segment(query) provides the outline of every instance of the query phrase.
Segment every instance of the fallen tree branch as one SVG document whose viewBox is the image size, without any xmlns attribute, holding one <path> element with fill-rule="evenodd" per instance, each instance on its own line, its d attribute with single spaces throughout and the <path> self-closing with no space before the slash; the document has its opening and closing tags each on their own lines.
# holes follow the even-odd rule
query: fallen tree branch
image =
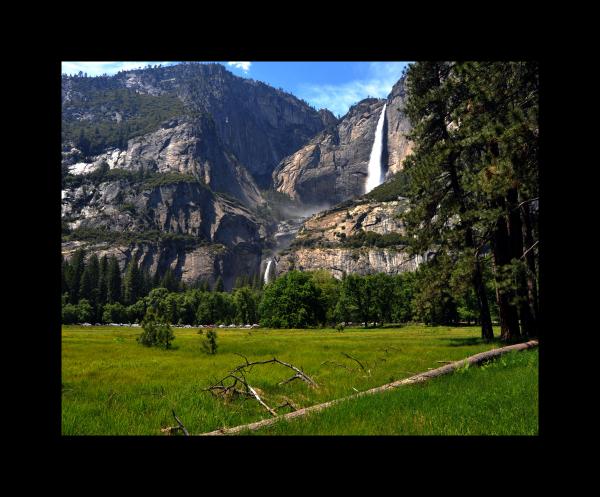
<svg viewBox="0 0 600 497">
<path fill-rule="evenodd" d="M 359 360 L 344 352 L 341 353 L 341 354 L 348 358 L 357 362 L 364 372 L 367 373 L 367 371 L 363 365 Z M 369 373 L 367 374 L 370 374 L 370 370 Z"/>
<path fill-rule="evenodd" d="M 171 435 L 175 432 L 180 430 L 183 431 L 183 432 L 185 436 L 189 436 L 190 434 L 181 421 L 177 416 L 173 408 L 172 412 L 173 416 L 177 422 L 179 426 L 170 426 L 163 428 L 161 428 L 161 432 Z"/>
<path fill-rule="evenodd" d="M 300 379 L 306 382 L 312 387 L 318 387 L 316 382 L 300 369 L 288 363 L 281 361 L 275 357 L 271 359 L 262 361 L 249 361 L 247 357 L 241 354 L 235 353 L 244 359 L 244 364 L 238 366 L 231 370 L 228 375 L 209 387 L 202 390 L 209 391 L 212 395 L 227 399 L 240 397 L 253 398 L 269 412 L 272 416 L 277 417 L 277 412 L 267 404 L 261 397 L 255 388 L 250 385 L 246 378 L 246 373 L 250 372 L 254 366 L 258 365 L 274 363 L 280 364 L 293 370 L 296 373 L 291 377 L 278 383 L 280 385 L 288 383 L 296 379 Z M 296 410 L 289 400 L 284 404 L 278 408 L 289 406 Z M 238 385 L 243 386 L 243 389 L 238 388 Z M 232 379 L 232 383 L 227 381 Z"/>
<path fill-rule="evenodd" d="M 231 371 L 231 373 L 235 373 L 239 371 L 244 371 L 247 367 L 251 370 L 253 366 L 272 363 L 276 363 L 284 366 L 291 369 L 296 372 L 296 377 L 303 380 L 311 386 L 316 388 L 319 386 L 316 382 L 300 369 L 293 365 L 282 361 L 276 358 L 271 359 L 262 361 L 255 361 L 251 362 L 244 356 L 240 354 L 236 354 L 245 359 L 245 364 L 238 366 Z"/>
<path fill-rule="evenodd" d="M 483 363 L 508 352 L 533 348 L 538 346 L 538 340 L 532 340 L 527 342 L 503 347 L 474 355 L 462 360 L 456 361 L 433 370 L 427 371 L 405 379 L 396 381 L 391 383 L 342 398 L 304 408 L 287 414 L 249 424 L 214 431 L 202 434 L 204 436 L 208 436 L 232 434 L 238 433 L 247 430 L 256 430 L 273 424 L 283 419 L 287 420 L 303 416 L 311 412 L 317 412 L 342 402 L 367 395 L 370 395 L 397 388 L 406 385 L 423 382 L 433 378 L 447 374 L 467 365 L 475 365 Z"/>
</svg>

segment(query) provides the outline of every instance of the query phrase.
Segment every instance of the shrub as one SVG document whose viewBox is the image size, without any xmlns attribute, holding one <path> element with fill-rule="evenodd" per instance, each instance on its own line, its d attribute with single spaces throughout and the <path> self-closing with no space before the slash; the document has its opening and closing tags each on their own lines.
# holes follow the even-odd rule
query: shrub
<svg viewBox="0 0 600 497">
<path fill-rule="evenodd" d="M 137 339 L 138 343 L 149 347 L 154 346 L 159 346 L 168 349 L 171 347 L 171 343 L 175 338 L 174 334 L 168 322 L 154 311 L 155 310 L 150 306 L 142 323 L 143 332 Z"/>
<path fill-rule="evenodd" d="M 204 338 L 201 342 L 201 346 L 204 352 L 212 355 L 216 354 L 218 346 L 217 341 L 217 333 L 213 330 L 209 330 Z"/>
</svg>

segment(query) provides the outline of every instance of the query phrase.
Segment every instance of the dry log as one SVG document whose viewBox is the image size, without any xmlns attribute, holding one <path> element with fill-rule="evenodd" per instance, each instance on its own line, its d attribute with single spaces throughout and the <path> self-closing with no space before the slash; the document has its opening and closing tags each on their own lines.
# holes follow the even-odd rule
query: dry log
<svg viewBox="0 0 600 497">
<path fill-rule="evenodd" d="M 246 430 L 256 430 L 273 424 L 283 419 L 287 420 L 306 415 L 311 412 L 317 412 L 344 401 L 393 389 L 406 385 L 418 383 L 453 372 L 455 370 L 470 365 L 476 365 L 481 364 L 508 352 L 527 349 L 537 347 L 539 343 L 537 339 L 523 343 L 507 346 L 476 354 L 465 359 L 454 362 L 430 371 L 424 372 L 408 378 L 390 383 L 343 398 L 337 399 L 298 410 L 287 414 L 245 425 L 213 431 L 202 435 L 207 436 L 233 434 Z"/>
</svg>

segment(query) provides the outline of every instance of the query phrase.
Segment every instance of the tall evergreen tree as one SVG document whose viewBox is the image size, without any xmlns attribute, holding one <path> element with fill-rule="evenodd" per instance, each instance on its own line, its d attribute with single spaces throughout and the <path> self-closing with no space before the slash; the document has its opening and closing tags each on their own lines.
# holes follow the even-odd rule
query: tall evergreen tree
<svg viewBox="0 0 600 497">
<path fill-rule="evenodd" d="M 224 285 L 222 277 L 219 275 L 215 283 L 214 287 L 214 291 L 217 292 L 223 292 L 224 290 Z"/>
<path fill-rule="evenodd" d="M 98 301 L 100 305 L 104 305 L 107 300 L 107 292 L 108 270 L 108 258 L 105 254 L 100 260 L 99 266 L 98 289 Z"/>
<path fill-rule="evenodd" d="M 469 168 L 469 180 L 473 196 L 479 200 L 485 213 L 480 216 L 486 224 L 493 255 L 497 295 L 501 326 L 501 338 L 505 340 L 517 339 L 522 334 L 531 335 L 536 333 L 537 295 L 534 287 L 535 273 L 535 252 L 527 259 L 527 249 L 535 246 L 534 232 L 529 213 L 538 196 L 538 77 L 537 62 L 465 62 L 456 65 L 455 76 L 461 95 L 460 103 L 457 107 L 457 135 L 462 147 L 462 155 Z"/>
<path fill-rule="evenodd" d="M 118 262 L 115 256 L 113 254 L 109 261 L 108 267 L 107 278 L 107 303 L 117 303 L 121 301 L 121 274 Z"/>
<path fill-rule="evenodd" d="M 69 296 L 71 304 L 77 304 L 80 298 L 79 293 L 81 282 L 85 267 L 85 249 L 81 248 L 74 253 L 69 265 L 69 272 L 67 280 L 70 296 Z"/>
<path fill-rule="evenodd" d="M 168 268 L 161 280 L 160 286 L 167 289 L 170 292 L 177 292 L 179 289 L 179 283 L 173 272 L 171 268 Z"/>
<path fill-rule="evenodd" d="M 80 298 L 84 298 L 91 302 L 94 302 L 98 300 L 97 292 L 99 276 L 99 261 L 97 255 L 94 253 L 89 257 L 83 273 L 80 285 Z"/>
<path fill-rule="evenodd" d="M 123 303 L 126 305 L 131 305 L 135 303 L 141 295 L 142 287 L 142 277 L 135 257 L 132 257 L 127 267 L 123 281 Z"/>
<path fill-rule="evenodd" d="M 69 275 L 70 269 L 68 260 L 66 260 L 61 254 L 61 294 L 65 295 L 64 294 L 69 292 L 69 287 L 67 281 Z"/>
<path fill-rule="evenodd" d="M 429 250 L 460 255 L 464 265 L 469 265 L 471 269 L 469 276 L 477 297 L 483 339 L 488 340 L 494 338 L 483 273 L 476 243 L 475 221 L 478 217 L 479 206 L 470 195 L 462 175 L 465 165 L 461 160 L 461 146 L 455 135 L 456 129 L 461 127 L 455 111 L 462 97 L 453 72 L 455 64 L 447 62 L 424 62 L 411 65 L 407 73 L 406 83 L 408 94 L 406 111 L 413 126 L 411 137 L 415 144 L 414 153 L 405 160 L 405 168 L 409 176 L 410 199 L 411 203 L 406 219 L 415 254 L 422 254 Z"/>
</svg>

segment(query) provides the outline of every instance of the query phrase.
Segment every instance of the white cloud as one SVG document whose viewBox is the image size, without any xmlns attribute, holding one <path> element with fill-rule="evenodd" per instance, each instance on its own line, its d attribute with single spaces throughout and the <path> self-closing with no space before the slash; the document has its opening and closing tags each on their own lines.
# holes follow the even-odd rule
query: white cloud
<svg viewBox="0 0 600 497">
<path fill-rule="evenodd" d="M 131 70 L 145 67 L 149 64 L 153 66 L 160 64 L 164 66 L 174 64 L 174 62 L 123 61 L 103 62 L 81 62 L 67 61 L 62 63 L 62 68 L 61 72 L 64 74 L 76 74 L 80 71 L 88 74 L 88 76 L 97 76 L 105 73 L 109 75 L 115 74 L 122 70 Z"/>
<path fill-rule="evenodd" d="M 250 62 L 228 62 L 228 65 L 242 70 L 246 73 L 248 72 L 252 63 Z"/>
<path fill-rule="evenodd" d="M 401 77 L 403 68 L 408 64 L 404 62 L 369 62 L 365 76 L 361 79 L 356 79 L 345 83 L 334 85 L 316 85 L 308 84 L 300 85 L 298 96 L 318 108 L 326 108 L 339 116 L 343 116 L 351 106 L 368 97 L 386 98 L 394 85 Z"/>
</svg>

